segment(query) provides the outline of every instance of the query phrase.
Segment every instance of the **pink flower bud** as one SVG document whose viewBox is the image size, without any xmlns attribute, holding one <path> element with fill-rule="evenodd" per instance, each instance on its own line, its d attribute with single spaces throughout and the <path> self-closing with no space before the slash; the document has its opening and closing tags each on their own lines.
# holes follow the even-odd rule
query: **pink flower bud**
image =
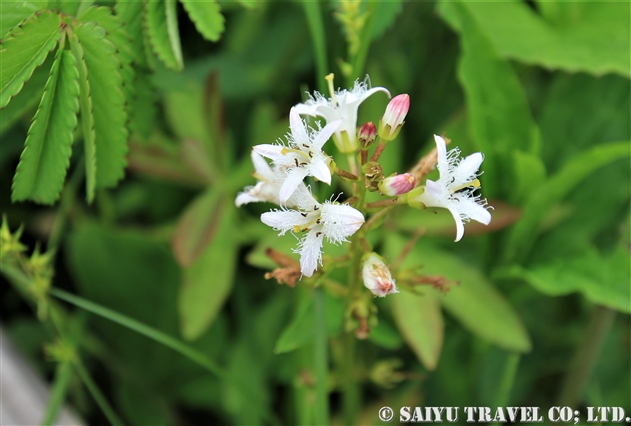
<svg viewBox="0 0 631 426">
<path fill-rule="evenodd" d="M 359 130 L 357 135 L 360 149 L 366 150 L 375 142 L 377 135 L 377 128 L 373 122 L 368 122 L 363 125 Z"/>
<path fill-rule="evenodd" d="M 413 175 L 409 173 L 404 173 L 404 174 L 392 176 L 386 178 L 380 182 L 379 187 L 380 192 L 385 195 L 390 196 L 396 196 L 401 195 L 407 193 L 412 190 L 415 186 L 416 181 Z"/>
<path fill-rule="evenodd" d="M 409 95 L 405 94 L 401 94 L 393 98 L 389 103 L 383 116 L 380 121 L 379 131 L 378 133 L 382 140 L 386 141 L 390 141 L 396 138 L 403 124 L 409 109 L 410 103 Z"/>
<path fill-rule="evenodd" d="M 370 253 L 365 255 L 364 254 L 362 273 L 365 287 L 369 289 L 375 296 L 384 297 L 389 294 L 399 293 L 390 271 L 380 256 L 375 253 Z"/>
</svg>

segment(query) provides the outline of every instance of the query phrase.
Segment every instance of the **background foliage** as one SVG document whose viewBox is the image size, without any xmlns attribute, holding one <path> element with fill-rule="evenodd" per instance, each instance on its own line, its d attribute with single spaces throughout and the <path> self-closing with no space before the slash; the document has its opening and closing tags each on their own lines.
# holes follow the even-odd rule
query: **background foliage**
<svg viewBox="0 0 631 426">
<path fill-rule="evenodd" d="M 0 195 L 7 224 L 3 229 L 1 318 L 8 331 L 62 398 L 71 401 L 88 423 L 171 424 L 319 423 L 316 383 L 328 384 L 333 422 L 376 423 L 380 406 L 621 406 L 629 410 L 631 326 L 629 209 L 630 191 L 630 11 L 629 2 L 350 2 L 294 3 L 172 0 L 47 2 L 1 0 Z M 375 302 L 379 317 L 367 340 L 353 340 L 357 359 L 346 359 L 349 331 L 356 327 L 345 304 L 328 290 L 323 311 L 311 288 L 279 286 L 262 278 L 274 265 L 264 252 L 269 246 L 288 253 L 295 242 L 290 235 L 280 239 L 257 219 L 267 206 L 234 207 L 234 195 L 251 181 L 250 146 L 274 141 L 287 131 L 289 107 L 301 101 L 301 91 L 322 87 L 324 74 L 332 71 L 347 85 L 368 72 L 374 85 L 411 95 L 411 108 L 399 139 L 383 155 L 386 173 L 408 169 L 431 148 L 431 135 L 445 133 L 465 154 L 484 151 L 483 192 L 495 209 L 490 227 L 469 224 L 464 241 L 453 245 L 453 222 L 447 212 L 394 211 L 375 242 L 393 260 L 420 226 L 427 229 L 402 266 L 447 279 L 452 289 L 447 295 L 429 287 L 421 295 L 405 292 Z M 329 339 L 331 367 L 328 379 L 313 371 L 313 338 L 325 328 Z M 381 115 L 386 101 L 371 98 L 360 108 L 360 123 Z M 24 225 L 20 243 L 8 232 Z M 83 306 L 76 310 L 52 295 Z M 48 421 L 59 403 L 50 403 Z M 323 315 L 325 327 L 312 326 Z M 333 277 L 342 286 L 346 277 Z"/>
</svg>

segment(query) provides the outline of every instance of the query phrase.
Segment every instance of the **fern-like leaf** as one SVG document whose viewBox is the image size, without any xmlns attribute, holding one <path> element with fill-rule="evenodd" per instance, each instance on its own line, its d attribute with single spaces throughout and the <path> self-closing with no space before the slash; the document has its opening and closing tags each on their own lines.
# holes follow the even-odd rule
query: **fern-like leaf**
<svg viewBox="0 0 631 426">
<path fill-rule="evenodd" d="M 47 11 L 38 14 L 17 27 L 6 38 L 1 41 L 0 52 L 0 108 L 5 107 L 9 102 L 22 88 L 25 83 L 31 76 L 35 68 L 43 63 L 49 53 L 55 46 L 61 35 L 61 18 L 55 13 Z"/>
<path fill-rule="evenodd" d="M 0 38 L 4 38 L 11 30 L 38 10 L 45 9 L 47 5 L 46 1 L 33 2 L 17 0 L 2 0 L 0 18 Z"/>
<path fill-rule="evenodd" d="M 224 30 L 224 18 L 221 13 L 221 9 L 219 5 L 216 1 L 208 1 L 182 0 L 182 3 L 190 18 L 194 23 L 199 33 L 206 39 L 212 41 L 218 41 L 220 38 Z"/>
<path fill-rule="evenodd" d="M 115 46 L 106 39 L 106 33 L 105 29 L 92 22 L 79 24 L 74 32 L 77 36 L 83 51 L 87 74 L 88 93 L 92 104 L 92 118 L 94 123 L 96 176 L 96 188 L 114 187 L 124 175 L 124 169 L 126 165 L 127 141 L 125 99 L 122 88 L 123 82 L 120 72 L 120 63 Z M 82 105 L 87 102 L 82 99 Z"/>
<path fill-rule="evenodd" d="M 29 199 L 40 203 L 51 204 L 57 200 L 61 191 L 69 163 L 73 134 L 77 124 L 77 115 L 79 108 L 78 98 L 79 94 L 78 73 L 74 56 L 68 50 L 58 50 L 37 112 L 31 125 L 14 179 L 12 198 L 14 202 Z"/>
<path fill-rule="evenodd" d="M 88 80 L 88 74 L 84 51 L 80 41 L 75 32 L 69 39 L 71 50 L 76 60 L 79 77 L 79 83 L 81 122 L 83 132 L 85 161 L 86 183 L 86 196 L 88 203 L 92 202 L 94 197 L 96 185 L 96 151 L 94 121 L 92 100 L 90 92 L 90 86 Z"/>
<path fill-rule="evenodd" d="M 130 48 L 134 62 L 142 67 L 147 66 L 147 60 L 144 42 L 143 27 L 143 2 L 139 1 L 119 0 L 115 6 L 115 10 L 121 21 L 125 24 L 125 28 L 130 38 L 131 42 Z"/>
<path fill-rule="evenodd" d="M 145 5 L 145 26 L 148 33 L 151 45 L 158 58 L 163 61 L 166 66 L 175 70 L 183 70 L 183 64 L 181 48 L 177 24 L 176 7 L 175 0 L 148 0 Z"/>
</svg>

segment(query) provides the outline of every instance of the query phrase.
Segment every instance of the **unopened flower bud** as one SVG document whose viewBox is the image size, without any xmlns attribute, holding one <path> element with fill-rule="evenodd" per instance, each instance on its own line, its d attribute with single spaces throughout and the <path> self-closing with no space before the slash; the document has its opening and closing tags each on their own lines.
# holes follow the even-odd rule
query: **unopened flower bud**
<svg viewBox="0 0 631 426">
<path fill-rule="evenodd" d="M 359 142 L 359 146 L 361 150 L 365 150 L 369 149 L 376 140 L 377 132 L 376 125 L 372 122 L 368 122 L 359 129 L 357 137 Z"/>
<path fill-rule="evenodd" d="M 395 139 L 404 123 L 404 120 L 408 112 L 410 103 L 409 95 L 405 94 L 401 94 L 393 98 L 389 103 L 383 116 L 380 121 L 379 129 L 378 133 L 382 140 L 386 141 L 390 141 Z"/>
<path fill-rule="evenodd" d="M 407 193 L 412 190 L 415 186 L 416 179 L 409 173 L 405 173 L 399 175 L 391 176 L 386 178 L 379 183 L 379 189 L 382 194 L 389 196 L 396 196 L 401 195 Z"/>
<path fill-rule="evenodd" d="M 364 284 L 375 296 L 384 297 L 389 294 L 398 293 L 398 290 L 392 277 L 390 271 L 380 256 L 375 253 L 370 253 L 365 255 L 364 254 L 362 272 Z"/>
</svg>

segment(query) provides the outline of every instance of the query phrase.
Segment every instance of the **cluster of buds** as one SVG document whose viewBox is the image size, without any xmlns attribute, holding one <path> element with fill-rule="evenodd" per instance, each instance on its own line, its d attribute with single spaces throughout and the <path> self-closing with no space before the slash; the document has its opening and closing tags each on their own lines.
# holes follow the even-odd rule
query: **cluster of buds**
<svg viewBox="0 0 631 426">
<path fill-rule="evenodd" d="M 322 252 L 325 239 L 334 244 L 345 243 L 351 237 L 364 242 L 366 215 L 375 208 L 403 204 L 422 209 L 433 207 L 447 208 L 452 214 L 456 223 L 456 242 L 462 238 L 464 231 L 463 223 L 471 219 L 488 225 L 491 219 L 485 202 L 475 192 L 481 185 L 477 178 L 483 155 L 479 152 L 461 160 L 458 148 L 447 152 L 445 139 L 435 135 L 436 148 L 427 158 L 432 159 L 429 168 L 437 167 L 440 175 L 437 181 L 426 179 L 423 185 L 418 186 L 424 177 L 414 173 L 393 173 L 386 177 L 379 159 L 386 146 L 400 134 L 410 107 L 410 97 L 406 94 L 395 96 L 388 104 L 377 126 L 371 121 L 358 126 L 358 109 L 362 102 L 374 94 L 383 93 L 390 97 L 390 92 L 384 87 L 370 88 L 366 82 L 357 81 L 351 90 L 334 90 L 332 74 L 327 76 L 330 98 L 314 91 L 305 102 L 294 105 L 289 114 L 289 130 L 285 141 L 254 146 L 252 156 L 257 184 L 247 187 L 236 197 L 237 206 L 252 202 L 271 202 L 279 207 L 261 215 L 262 222 L 278 231 L 280 235 L 289 232 L 302 235 L 295 251 L 300 257 L 300 264 L 284 261 L 280 268 L 266 275 L 293 286 L 299 278 L 313 276 L 323 264 Z M 365 244 L 354 244 L 354 249 L 363 251 L 361 274 L 365 287 L 375 296 L 381 297 L 399 292 L 385 260 Z M 315 181 L 331 185 L 334 174 L 351 183 L 353 194 L 344 202 L 337 202 L 341 194 L 321 202 L 317 200 L 305 179 L 310 177 Z M 332 138 L 339 152 L 346 155 L 349 162 L 350 171 L 343 170 L 333 158 L 323 150 L 328 139 Z M 381 202 L 365 203 L 366 191 L 377 192 L 388 199 Z M 300 116 L 307 116 L 324 119 L 325 124 L 312 127 Z M 360 259 L 354 252 L 351 258 Z M 361 328 L 367 330 L 368 321 Z"/>
</svg>

